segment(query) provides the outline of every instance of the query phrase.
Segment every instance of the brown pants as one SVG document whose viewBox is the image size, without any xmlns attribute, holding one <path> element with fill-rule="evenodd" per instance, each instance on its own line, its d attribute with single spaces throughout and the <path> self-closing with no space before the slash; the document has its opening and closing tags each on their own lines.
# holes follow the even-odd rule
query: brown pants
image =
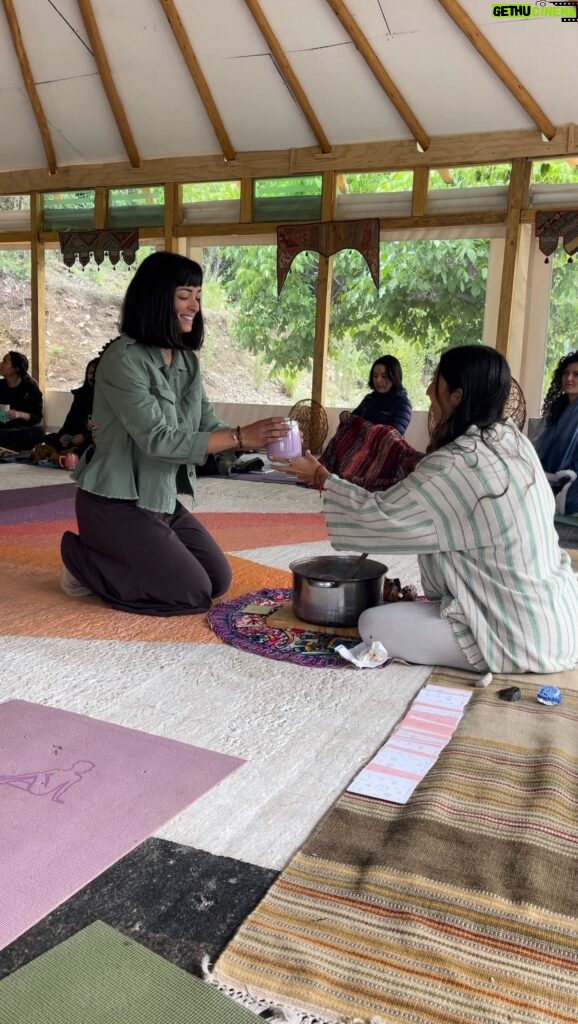
<svg viewBox="0 0 578 1024">
<path fill-rule="evenodd" d="M 232 574 L 226 557 L 208 531 L 178 501 L 174 513 L 157 513 L 138 507 L 134 501 L 110 499 L 79 489 L 75 498 L 79 535 L 66 531 L 62 537 L 61 550 L 63 562 L 76 579 L 114 608 L 131 613 L 165 616 L 203 613 L 209 609 L 213 598 L 222 595 L 230 585 Z"/>
</svg>

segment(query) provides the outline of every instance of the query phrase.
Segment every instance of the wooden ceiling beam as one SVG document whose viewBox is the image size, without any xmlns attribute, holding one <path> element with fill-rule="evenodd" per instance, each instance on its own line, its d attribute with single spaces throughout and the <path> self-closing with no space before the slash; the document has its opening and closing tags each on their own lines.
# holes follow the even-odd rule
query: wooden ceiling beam
<svg viewBox="0 0 578 1024">
<path fill-rule="evenodd" d="M 173 0 L 159 0 L 188 69 L 190 75 L 194 83 L 226 160 L 230 161 L 235 159 L 236 154 L 206 80 L 200 66 Z"/>
<path fill-rule="evenodd" d="M 246 5 L 266 42 L 277 67 L 288 88 L 301 110 L 324 155 L 332 153 L 332 147 L 302 87 L 257 0 L 245 0 Z"/>
<path fill-rule="evenodd" d="M 91 4 L 90 0 L 77 0 L 78 5 L 89 40 L 92 53 L 99 72 L 104 89 L 130 163 L 133 168 L 140 168 L 142 163 L 129 123 L 114 81 L 104 46 Z"/>
<path fill-rule="evenodd" d="M 558 127 L 552 142 L 545 143 L 536 129 L 507 132 L 433 137 L 428 154 L 417 153 L 414 140 L 336 145 L 331 154 L 321 155 L 316 147 L 299 149 L 237 153 L 234 170 L 224 162 L 221 154 L 150 159 L 143 162 L 140 168 L 131 168 L 127 162 L 69 165 L 59 168 L 53 176 L 44 168 L 0 172 L 0 195 L 27 193 L 33 191 L 58 191 L 94 188 L 99 186 L 112 188 L 159 184 L 168 181 L 186 183 L 251 178 L 317 174 L 332 169 L 342 173 L 405 170 L 420 166 L 441 167 L 456 167 L 508 162 L 517 157 L 540 160 L 578 156 L 578 132 L 574 131 L 574 124 Z"/>
<path fill-rule="evenodd" d="M 456 0 L 437 0 L 458 28 L 462 32 L 524 110 L 540 131 L 549 141 L 556 135 L 556 128 L 528 91 L 493 47 L 483 35 L 473 21 Z"/>
<path fill-rule="evenodd" d="M 57 165 L 55 153 L 47 121 L 37 92 L 28 58 L 22 38 L 18 21 L 15 12 L 12 0 L 2 0 L 9 29 L 26 89 L 40 134 L 47 162 L 49 173 L 54 174 L 57 170 Z"/>
<path fill-rule="evenodd" d="M 387 72 L 371 45 L 346 6 L 343 0 L 326 0 L 383 90 L 423 151 L 429 150 L 430 138 L 407 103 L 403 96 Z"/>
</svg>

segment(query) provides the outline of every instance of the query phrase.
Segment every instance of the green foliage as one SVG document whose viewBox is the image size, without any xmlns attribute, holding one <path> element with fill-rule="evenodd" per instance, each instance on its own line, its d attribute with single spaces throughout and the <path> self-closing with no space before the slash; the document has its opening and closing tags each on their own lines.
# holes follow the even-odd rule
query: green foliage
<svg viewBox="0 0 578 1024">
<path fill-rule="evenodd" d="M 447 241 L 391 242 L 381 244 L 380 261 L 381 288 L 376 290 L 363 257 L 355 251 L 340 252 L 334 259 L 328 359 L 343 360 L 343 352 L 351 353 L 350 378 L 341 391 L 345 405 L 351 405 L 352 382 L 361 379 L 362 387 L 373 359 L 389 351 L 400 359 L 415 406 L 424 405 L 424 392 L 441 350 L 461 343 L 481 341 L 483 324 L 489 243 L 484 239 Z M 311 372 L 315 323 L 315 302 L 318 256 L 306 251 L 295 259 L 280 297 L 276 293 L 276 255 L 274 247 L 246 247 L 212 250 L 209 259 L 235 312 L 231 327 L 238 345 L 261 357 L 291 396 L 304 382 L 296 375 Z"/>
<path fill-rule="evenodd" d="M 567 353 L 578 348 L 578 270 L 576 260 L 569 265 L 567 254 L 561 249 L 550 257 L 553 264 L 552 286 L 550 304 L 547 345 L 544 378 L 544 393 L 547 389 L 558 360 Z"/>
<path fill-rule="evenodd" d="M 30 282 L 31 262 L 29 251 L 12 250 L 0 250 L 0 272 L 4 271 L 10 274 L 19 281 L 23 281 Z"/>
</svg>

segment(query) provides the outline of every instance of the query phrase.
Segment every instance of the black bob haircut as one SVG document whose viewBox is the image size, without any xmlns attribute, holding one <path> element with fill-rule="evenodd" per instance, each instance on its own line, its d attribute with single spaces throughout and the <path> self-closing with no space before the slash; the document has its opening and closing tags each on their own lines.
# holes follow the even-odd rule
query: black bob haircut
<svg viewBox="0 0 578 1024">
<path fill-rule="evenodd" d="M 151 254 L 139 266 L 126 291 L 119 325 L 122 332 L 142 344 L 164 348 L 200 350 L 204 339 L 204 326 L 201 308 L 194 318 L 191 332 L 183 335 L 174 308 L 174 297 L 176 289 L 183 287 L 202 287 L 203 271 L 199 264 L 181 255 L 162 251 Z"/>
</svg>

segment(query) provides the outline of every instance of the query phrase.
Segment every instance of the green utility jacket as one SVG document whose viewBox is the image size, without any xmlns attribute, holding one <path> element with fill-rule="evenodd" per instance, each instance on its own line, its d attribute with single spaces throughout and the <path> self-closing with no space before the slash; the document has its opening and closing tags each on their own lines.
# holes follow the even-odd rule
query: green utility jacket
<svg viewBox="0 0 578 1024">
<path fill-rule="evenodd" d="M 225 429 L 229 426 L 217 418 L 203 388 L 197 356 L 193 351 L 174 350 L 172 367 L 167 366 L 159 349 L 141 344 L 122 334 L 103 353 L 97 369 L 93 410 L 95 446 L 84 455 L 73 475 L 81 489 L 109 498 L 135 500 L 139 506 L 153 511 L 170 513 L 174 511 L 178 492 L 194 494 L 196 477 L 194 465 L 206 462 L 209 437 L 214 430 Z"/>
</svg>

